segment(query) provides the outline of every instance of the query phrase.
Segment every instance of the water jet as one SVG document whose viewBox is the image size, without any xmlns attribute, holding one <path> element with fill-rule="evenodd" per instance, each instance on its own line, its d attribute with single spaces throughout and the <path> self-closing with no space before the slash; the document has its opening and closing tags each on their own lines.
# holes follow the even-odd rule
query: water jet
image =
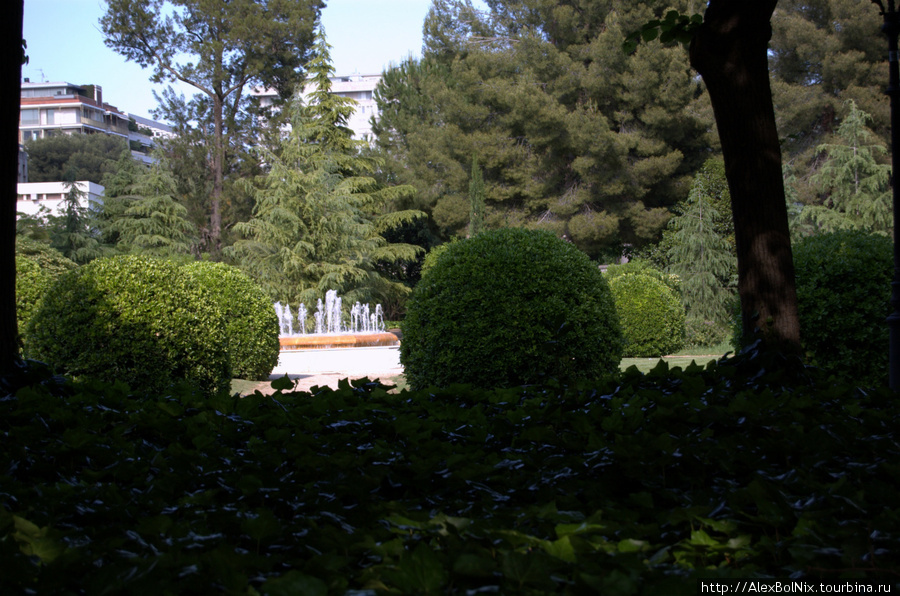
<svg viewBox="0 0 900 596">
<path fill-rule="evenodd" d="M 274 303 L 279 322 L 281 351 L 278 364 L 272 373 L 277 374 L 307 372 L 377 372 L 399 368 L 399 336 L 385 330 L 381 306 L 377 304 L 373 312 L 367 304 L 355 303 L 349 312 L 349 320 L 344 320 L 341 299 L 333 289 L 326 293 L 325 303 L 319 298 L 312 321 L 308 321 L 308 311 L 304 303 L 297 307 L 296 316 L 289 305 Z M 313 331 L 307 332 L 307 322 L 312 323 Z"/>
</svg>

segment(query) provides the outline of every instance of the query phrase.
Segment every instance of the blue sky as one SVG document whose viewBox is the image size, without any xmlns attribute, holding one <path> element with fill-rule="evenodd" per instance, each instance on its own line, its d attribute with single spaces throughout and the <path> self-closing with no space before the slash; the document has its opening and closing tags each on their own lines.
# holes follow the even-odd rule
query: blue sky
<svg viewBox="0 0 900 596">
<path fill-rule="evenodd" d="M 122 110 L 149 117 L 149 113 L 156 105 L 151 90 L 161 91 L 163 87 L 149 83 L 150 71 L 129 62 L 105 46 L 98 22 L 107 5 L 101 0 L 25 0 L 24 29 L 30 63 L 23 66 L 23 76 L 34 82 L 45 81 L 100 85 L 103 89 L 104 100 Z M 365 73 L 379 73 L 391 63 L 397 63 L 410 54 L 421 55 L 423 22 L 432 0 L 326 0 L 327 6 L 321 16 L 329 43 L 333 46 L 332 57 L 337 74 Z"/>
</svg>

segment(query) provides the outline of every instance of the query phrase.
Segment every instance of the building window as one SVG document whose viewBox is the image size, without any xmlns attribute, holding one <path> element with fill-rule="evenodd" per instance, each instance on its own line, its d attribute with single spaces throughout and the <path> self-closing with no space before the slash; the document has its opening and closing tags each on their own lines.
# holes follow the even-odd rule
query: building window
<svg viewBox="0 0 900 596">
<path fill-rule="evenodd" d="M 20 112 L 20 125 L 28 126 L 29 125 L 40 125 L 40 117 L 38 109 L 22 109 Z"/>
<path fill-rule="evenodd" d="M 72 124 L 80 122 L 80 110 L 71 108 L 66 109 L 58 109 L 55 115 L 55 124 Z"/>
</svg>

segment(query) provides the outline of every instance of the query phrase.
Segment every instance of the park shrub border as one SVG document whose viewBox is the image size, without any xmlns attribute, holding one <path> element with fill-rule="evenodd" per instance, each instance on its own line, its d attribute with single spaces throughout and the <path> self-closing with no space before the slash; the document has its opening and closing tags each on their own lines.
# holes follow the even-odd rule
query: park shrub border
<svg viewBox="0 0 900 596">
<path fill-rule="evenodd" d="M 893 248 L 889 237 L 860 231 L 839 231 L 802 238 L 793 248 L 802 343 L 811 363 L 836 376 L 854 379 L 856 383 L 876 385 L 887 382 L 889 326 L 882 323 L 891 311 L 890 300 L 893 271 Z"/>
</svg>

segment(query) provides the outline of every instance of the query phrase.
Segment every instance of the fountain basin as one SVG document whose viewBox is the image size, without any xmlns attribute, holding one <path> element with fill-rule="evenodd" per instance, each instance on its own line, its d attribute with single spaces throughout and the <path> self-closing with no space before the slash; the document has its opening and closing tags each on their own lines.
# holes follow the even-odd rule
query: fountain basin
<svg viewBox="0 0 900 596">
<path fill-rule="evenodd" d="M 383 377 L 387 371 L 393 371 L 392 374 L 401 374 L 403 370 L 399 359 L 399 346 L 376 346 L 370 347 L 335 348 L 323 349 L 300 349 L 284 350 L 280 352 L 278 363 L 271 373 L 275 376 L 316 373 L 338 373 L 356 376 Z"/>
<path fill-rule="evenodd" d="M 327 334 L 316 334 L 292 336 L 283 336 L 279 338 L 282 351 L 299 350 L 311 350 L 337 348 L 352 348 L 386 346 L 399 346 L 399 339 L 393 333 L 385 332 L 372 332 L 374 333 L 333 335 Z"/>
</svg>

